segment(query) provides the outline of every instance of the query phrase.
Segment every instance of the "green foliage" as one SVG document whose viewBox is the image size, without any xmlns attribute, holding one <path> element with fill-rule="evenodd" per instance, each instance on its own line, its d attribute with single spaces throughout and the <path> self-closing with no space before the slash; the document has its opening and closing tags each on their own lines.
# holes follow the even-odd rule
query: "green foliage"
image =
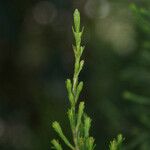
<svg viewBox="0 0 150 150">
<path fill-rule="evenodd" d="M 75 62 L 73 79 L 67 79 L 66 82 L 66 87 L 68 94 L 68 98 L 70 103 L 70 107 L 68 111 L 68 117 L 70 122 L 70 126 L 72 131 L 73 140 L 74 144 L 71 144 L 67 138 L 64 134 L 59 123 L 55 121 L 52 125 L 54 129 L 60 137 L 69 148 L 73 150 L 93 150 L 95 146 L 94 142 L 94 138 L 89 135 L 89 131 L 91 126 L 91 121 L 90 117 L 87 116 L 84 111 L 85 106 L 84 102 L 79 102 L 79 105 L 77 105 L 78 100 L 83 87 L 83 81 L 79 82 L 79 75 L 82 69 L 84 64 L 84 60 L 81 60 L 81 58 L 84 48 L 84 46 L 81 46 L 81 38 L 83 33 L 84 27 L 80 32 L 80 14 L 78 10 L 76 9 L 74 13 L 74 27 L 72 27 L 73 34 L 75 39 L 75 45 L 73 45 L 73 49 L 75 57 Z M 52 140 L 53 148 L 57 150 L 62 150 L 62 148 L 60 144 L 56 140 Z"/>
<path fill-rule="evenodd" d="M 110 142 L 110 150 L 121 150 L 121 148 L 123 140 L 124 140 L 122 135 L 120 133 L 117 137 L 117 139 L 114 139 L 114 140 Z"/>
<path fill-rule="evenodd" d="M 68 140 L 62 131 L 60 124 L 56 121 L 52 123 L 54 124 L 52 125 L 54 129 L 65 143 L 66 145 L 72 149 L 75 149 L 73 147 Z M 55 146 L 55 145 L 54 144 L 54 146 Z"/>
<path fill-rule="evenodd" d="M 148 105 L 150 105 L 150 98 L 144 97 L 140 95 L 138 95 L 127 91 L 125 92 L 124 93 L 124 98 L 128 100 L 137 104 Z"/>
<path fill-rule="evenodd" d="M 55 146 L 53 148 L 57 150 L 62 150 L 62 148 L 58 141 L 54 139 L 50 142 Z"/>
<path fill-rule="evenodd" d="M 85 114 L 84 110 L 85 106 L 85 105 L 83 101 L 79 102 L 79 105 L 77 105 L 78 100 L 83 87 L 83 81 L 79 82 L 79 75 L 82 69 L 84 64 L 84 60 L 80 60 L 85 46 L 81 46 L 81 38 L 83 33 L 84 27 L 80 32 L 80 14 L 78 10 L 76 9 L 74 13 L 74 27 L 72 27 L 73 34 L 75 39 L 75 45 L 73 45 L 73 49 L 75 57 L 74 73 L 72 81 L 71 79 L 67 79 L 66 82 L 66 87 L 68 94 L 68 98 L 70 103 L 70 107 L 68 111 L 68 116 L 72 133 L 73 139 L 73 144 L 71 144 L 70 140 L 65 136 L 60 125 L 57 121 L 53 122 L 52 126 L 53 128 L 62 140 L 70 149 L 75 150 L 94 150 L 95 147 L 94 138 L 90 136 L 89 131 L 90 133 L 91 122 L 91 118 Z M 110 150 L 120 150 L 121 145 L 123 140 L 122 135 L 118 135 L 117 140 L 112 141 L 110 145 Z M 55 140 L 55 139 L 51 141 L 52 144 L 54 149 L 58 150 L 62 150 L 62 147 L 57 140 Z"/>
<path fill-rule="evenodd" d="M 149 7 L 148 2 L 147 4 L 145 0 L 145 7 L 134 5 L 136 4 L 131 4 L 130 7 L 132 11 L 134 19 L 135 19 L 135 24 L 138 30 L 139 37 L 139 41 L 138 50 L 135 57 L 133 62 L 129 64 L 128 68 L 122 73 L 124 73 L 124 77 L 126 81 L 129 85 L 132 85 L 132 88 L 129 87 L 124 93 L 123 95 L 126 100 L 128 100 L 128 107 L 129 117 L 130 117 L 134 118 L 135 122 L 129 122 L 132 124 L 132 128 L 130 132 L 131 136 L 132 136 L 132 140 L 128 146 L 127 145 L 127 149 L 148 150 L 150 146 L 150 142 L 149 144 L 150 138 L 150 108 L 149 110 L 150 102 L 150 77 L 149 71 L 150 63 L 150 41 L 149 43 L 150 35 L 150 9 L 146 8 L 147 7 Z"/>
</svg>

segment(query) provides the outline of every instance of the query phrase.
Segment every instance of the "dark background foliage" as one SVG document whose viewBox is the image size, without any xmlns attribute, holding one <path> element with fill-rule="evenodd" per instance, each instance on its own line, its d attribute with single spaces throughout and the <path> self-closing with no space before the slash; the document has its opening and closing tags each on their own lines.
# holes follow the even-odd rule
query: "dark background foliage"
<svg viewBox="0 0 150 150">
<path fill-rule="evenodd" d="M 73 70 L 72 32 L 71 28 L 72 22 L 72 13 L 76 7 L 81 11 L 82 23 L 85 27 L 84 41 L 83 42 L 86 46 L 84 57 L 86 64 L 84 70 L 81 75 L 81 79 L 85 84 L 82 97 L 86 102 L 86 110 L 93 120 L 93 124 L 91 132 L 96 139 L 97 146 L 96 149 L 108 149 L 109 141 L 119 133 L 123 133 L 126 138 L 124 142 L 124 146 L 126 150 L 149 150 L 150 148 L 150 90 L 150 73 L 149 69 L 150 65 L 150 8 L 150 2 L 145 0 L 141 1 L 137 0 L 132 1 L 112 0 L 23 0 L 1 0 L 0 3 L 0 150 L 45 150 L 50 149 L 50 140 L 56 135 L 52 130 L 51 125 L 52 121 L 59 120 L 64 127 L 64 131 L 70 136 L 69 127 L 67 119 L 66 111 L 68 104 L 67 95 L 65 87 L 65 79 L 72 76 Z"/>
</svg>

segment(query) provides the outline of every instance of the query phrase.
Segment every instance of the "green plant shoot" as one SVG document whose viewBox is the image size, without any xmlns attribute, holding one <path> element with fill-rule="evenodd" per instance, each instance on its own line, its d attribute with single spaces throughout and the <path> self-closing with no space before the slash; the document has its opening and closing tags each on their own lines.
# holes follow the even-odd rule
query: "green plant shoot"
<svg viewBox="0 0 150 150">
<path fill-rule="evenodd" d="M 81 46 L 81 42 L 84 29 L 83 26 L 81 30 L 80 23 L 80 14 L 78 10 L 76 9 L 73 16 L 74 18 L 74 25 L 72 28 L 73 33 L 75 41 L 75 45 L 74 43 L 73 48 L 75 59 L 74 70 L 73 79 L 67 79 L 66 82 L 66 86 L 68 94 L 68 98 L 70 103 L 70 107 L 68 111 L 68 117 L 70 124 L 73 139 L 73 143 L 71 143 L 69 139 L 65 136 L 59 123 L 55 121 L 56 122 L 53 122 L 52 126 L 62 140 L 70 149 L 75 150 L 93 150 L 95 146 L 94 142 L 94 138 L 89 135 L 90 128 L 91 124 L 91 118 L 86 115 L 85 114 L 84 109 L 85 105 L 83 101 L 79 102 L 79 105 L 77 105 L 78 100 L 83 87 L 83 83 L 81 80 L 79 83 L 79 75 L 84 65 L 84 60 L 81 60 L 81 57 L 84 50 L 84 46 Z M 62 150 L 63 149 L 61 145 L 58 141 L 58 140 L 53 139 L 51 143 L 52 143 L 54 149 L 58 150 Z"/>
<path fill-rule="evenodd" d="M 79 106 L 77 102 L 79 101 L 80 94 L 83 88 L 83 82 L 79 80 L 79 75 L 84 65 L 84 60 L 81 59 L 84 50 L 84 46 L 81 45 L 81 42 L 84 29 L 83 26 L 81 29 L 80 24 L 80 14 L 78 10 L 76 9 L 73 14 L 74 20 L 74 26 L 72 27 L 73 35 L 75 40 L 75 44 L 73 45 L 74 57 L 75 55 L 74 71 L 73 78 L 71 79 L 67 79 L 66 82 L 66 87 L 70 104 L 70 107 L 68 111 L 68 117 L 72 134 L 72 140 L 68 139 L 65 135 L 60 125 L 57 121 L 53 122 L 52 126 L 53 128 L 64 143 L 72 150 L 94 150 L 95 147 L 94 138 L 89 134 L 91 125 L 91 118 L 85 114 L 84 110 L 85 106 L 84 102 L 83 101 L 79 102 Z M 115 139 L 112 143 L 111 141 L 110 150 L 120 150 L 118 147 L 120 146 L 122 137 L 119 135 L 116 142 L 116 140 Z M 54 139 L 51 142 L 53 146 L 52 147 L 53 149 L 58 150 L 63 150 L 62 146 L 61 145 L 58 140 Z"/>
<path fill-rule="evenodd" d="M 124 139 L 122 135 L 120 133 L 117 137 L 117 139 L 114 139 L 114 140 L 110 142 L 110 150 L 121 150 L 122 143 Z"/>
</svg>

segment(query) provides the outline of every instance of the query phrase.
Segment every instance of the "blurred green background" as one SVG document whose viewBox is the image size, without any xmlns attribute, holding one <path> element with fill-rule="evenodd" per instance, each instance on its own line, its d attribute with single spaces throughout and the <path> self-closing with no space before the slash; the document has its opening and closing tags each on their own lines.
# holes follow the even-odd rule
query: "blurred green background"
<svg viewBox="0 0 150 150">
<path fill-rule="evenodd" d="M 84 55 L 85 62 L 85 68 L 81 75 L 80 79 L 84 81 L 85 85 L 81 98 L 86 100 L 86 111 L 92 117 L 93 123 L 91 131 L 92 135 L 96 138 L 97 150 L 102 149 L 108 149 L 109 141 L 119 133 L 123 134 L 125 138 L 124 145 L 125 150 L 150 150 L 150 0 L 132 0 L 55 0 L 0 0 L 0 150 L 50 150 L 50 140 L 56 136 L 51 127 L 51 122 L 58 119 L 64 128 L 64 131 L 70 136 L 66 112 L 68 105 L 68 101 L 65 86 L 65 80 L 72 76 L 73 70 L 72 32 L 71 28 L 72 22 L 72 13 L 76 7 L 80 10 L 82 23 L 85 27 L 84 41 L 83 42 L 86 47 Z"/>
</svg>

